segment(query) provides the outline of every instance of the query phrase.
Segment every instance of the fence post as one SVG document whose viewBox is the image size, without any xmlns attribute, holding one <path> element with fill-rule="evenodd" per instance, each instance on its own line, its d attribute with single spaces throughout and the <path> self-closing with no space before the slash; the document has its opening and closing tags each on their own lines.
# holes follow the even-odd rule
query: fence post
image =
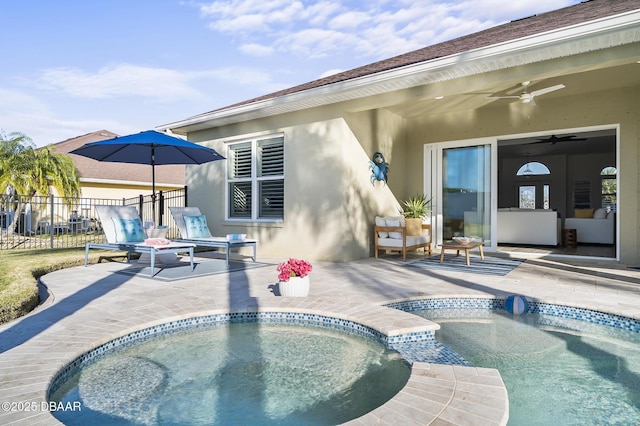
<svg viewBox="0 0 640 426">
<path fill-rule="evenodd" d="M 187 191 L 187 187 L 185 184 L 184 189 L 184 207 L 186 207 L 188 206 Z"/>
<path fill-rule="evenodd" d="M 158 226 L 162 226 L 163 225 L 164 207 L 164 195 L 162 190 L 160 190 L 159 193 L 159 204 L 158 211 L 159 209 L 158 218 L 158 222 L 159 220 Z"/>
<path fill-rule="evenodd" d="M 50 248 L 53 249 L 54 247 L 54 213 L 55 209 L 54 204 L 54 195 L 50 193 L 50 224 L 49 228 L 50 238 Z"/>
<path fill-rule="evenodd" d="M 144 201 L 144 197 L 141 193 L 139 196 L 138 207 L 139 216 L 143 222 L 143 224 L 146 219 L 144 217 L 143 211 Z M 154 220 L 155 220 L 155 218 L 151 219 Z"/>
</svg>

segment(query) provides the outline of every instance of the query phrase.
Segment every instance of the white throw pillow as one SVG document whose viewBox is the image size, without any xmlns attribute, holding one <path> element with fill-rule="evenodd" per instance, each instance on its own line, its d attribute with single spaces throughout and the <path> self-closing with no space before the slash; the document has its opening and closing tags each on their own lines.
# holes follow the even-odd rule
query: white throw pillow
<svg viewBox="0 0 640 426">
<path fill-rule="evenodd" d="M 386 223 L 385 218 L 376 215 L 375 220 L 375 225 L 378 226 L 387 226 Z M 389 234 L 388 232 L 384 231 L 379 231 L 378 233 L 378 237 L 381 238 L 388 238 Z"/>
<path fill-rule="evenodd" d="M 386 224 L 387 226 L 394 227 L 404 227 L 405 225 L 404 219 L 403 215 L 398 217 L 387 217 L 385 218 Z M 402 239 L 402 233 L 398 232 L 389 232 L 389 237 L 391 238 L 398 239 Z"/>
<path fill-rule="evenodd" d="M 594 211 L 593 216 L 593 218 L 596 219 L 603 219 L 607 217 L 607 214 L 605 209 L 603 208 L 598 208 Z"/>
<path fill-rule="evenodd" d="M 613 211 L 610 211 L 608 214 L 607 212 L 606 219 L 614 219 L 615 217 L 615 213 Z"/>
</svg>

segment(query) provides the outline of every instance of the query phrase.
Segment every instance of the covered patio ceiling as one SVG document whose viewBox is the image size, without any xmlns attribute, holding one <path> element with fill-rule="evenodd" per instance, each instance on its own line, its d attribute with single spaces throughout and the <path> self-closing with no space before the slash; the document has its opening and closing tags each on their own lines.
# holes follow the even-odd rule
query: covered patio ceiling
<svg viewBox="0 0 640 426">
<path fill-rule="evenodd" d="M 535 66 L 523 66 L 517 72 L 519 79 L 511 75 L 500 77 L 482 75 L 434 85 L 428 88 L 428 95 L 407 99 L 402 102 L 385 106 L 386 110 L 407 119 L 472 110 L 480 108 L 490 108 L 510 106 L 514 108 L 520 108 L 525 111 L 537 108 L 544 108 L 544 104 L 558 99 L 584 94 L 623 88 L 640 86 L 640 53 L 636 58 L 630 58 L 627 63 L 591 70 L 567 73 L 557 70 L 555 74 L 535 72 Z M 522 81 L 530 81 L 527 91 L 529 92 L 563 83 L 565 88 L 535 97 L 533 103 L 524 104 L 519 99 L 502 99 L 491 96 L 520 95 L 523 91 Z"/>
</svg>

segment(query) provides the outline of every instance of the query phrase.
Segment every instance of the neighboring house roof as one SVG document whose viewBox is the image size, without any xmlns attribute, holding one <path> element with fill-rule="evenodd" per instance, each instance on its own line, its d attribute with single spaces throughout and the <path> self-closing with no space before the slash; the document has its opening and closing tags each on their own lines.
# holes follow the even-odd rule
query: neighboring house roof
<svg viewBox="0 0 640 426">
<path fill-rule="evenodd" d="M 146 184 L 151 185 L 152 170 L 150 165 L 107 162 L 102 162 L 78 155 L 68 153 L 71 151 L 87 143 L 113 138 L 119 135 L 106 130 L 101 130 L 70 139 L 51 145 L 53 152 L 68 154 L 73 160 L 80 175 L 81 181 L 128 184 Z M 156 185 L 185 186 L 185 165 L 163 165 L 156 167 Z"/>
<path fill-rule="evenodd" d="M 160 126 L 159 129 L 171 129 L 180 133 L 206 128 L 204 122 L 214 120 L 217 125 L 227 124 L 342 101 L 465 76 L 475 73 L 487 72 L 550 59 L 569 56 L 631 42 L 635 40 L 592 40 L 586 45 L 577 43 L 573 46 L 558 48 L 558 43 L 576 36 L 583 37 L 611 27 L 612 23 L 597 23 L 601 19 L 640 10 L 640 0 L 588 0 L 579 4 L 509 22 L 489 29 L 424 48 L 337 74 L 194 116 L 178 122 Z M 467 53 L 496 46 L 500 48 L 474 56 Z M 519 50 L 520 58 L 514 59 L 516 49 L 528 49 L 527 56 Z M 444 72 L 464 65 L 469 67 L 463 71 Z M 533 42 L 532 37 L 547 34 L 547 38 Z M 432 68 L 415 68 L 418 64 L 432 64 Z M 468 63 L 485 59 L 472 69 Z M 592 26 L 588 28 L 577 28 L 582 24 L 592 22 Z M 424 75 L 420 78 L 408 79 L 419 73 Z M 394 76 L 404 82 L 391 81 Z M 516 39 L 524 41 L 515 46 Z M 637 25 L 637 17 L 630 20 Z M 378 85 L 373 91 L 371 85 Z M 492 63 L 487 63 L 490 56 Z M 458 59 L 453 61 L 446 58 Z"/>
</svg>

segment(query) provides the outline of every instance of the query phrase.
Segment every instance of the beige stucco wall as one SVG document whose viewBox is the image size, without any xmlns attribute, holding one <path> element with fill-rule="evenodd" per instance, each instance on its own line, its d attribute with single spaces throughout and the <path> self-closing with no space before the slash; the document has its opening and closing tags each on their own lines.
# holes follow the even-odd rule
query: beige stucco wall
<svg viewBox="0 0 640 426">
<path fill-rule="evenodd" d="M 282 224 L 225 222 L 225 165 L 221 162 L 187 168 L 187 184 L 189 188 L 189 205 L 198 206 L 206 214 L 213 233 L 217 235 L 232 233 L 247 233 L 249 237 L 260 239 L 258 255 L 272 257 L 302 257 L 310 259 L 345 261 L 370 256 L 372 247 L 372 230 L 375 214 L 397 214 L 399 207 L 391 188 L 403 188 L 406 175 L 402 165 L 405 152 L 395 147 L 396 139 L 403 139 L 404 123 L 402 119 L 386 112 L 366 113 L 351 116 L 346 120 L 338 116 L 333 109 L 323 109 L 310 113 L 302 113 L 244 124 L 189 134 L 189 140 L 199 142 L 225 153 L 225 142 L 274 133 L 283 133 L 285 140 L 285 215 Z M 389 186 L 370 182 L 369 158 L 377 150 L 381 150 L 392 165 Z"/>
<path fill-rule="evenodd" d="M 619 177 L 619 186 L 618 191 L 620 226 L 620 258 L 623 263 L 634 265 L 640 264 L 640 215 L 638 203 L 640 187 L 638 179 L 638 173 L 640 134 L 640 87 L 589 93 L 577 96 L 571 96 L 552 99 L 539 99 L 534 107 L 517 102 L 510 103 L 505 107 L 484 108 L 471 111 L 428 116 L 423 118 L 407 120 L 407 141 L 409 153 L 407 159 L 407 168 L 415 172 L 417 180 L 424 172 L 421 153 L 424 144 L 484 137 L 497 137 L 508 135 L 606 125 L 619 125 L 620 130 Z"/>
</svg>

